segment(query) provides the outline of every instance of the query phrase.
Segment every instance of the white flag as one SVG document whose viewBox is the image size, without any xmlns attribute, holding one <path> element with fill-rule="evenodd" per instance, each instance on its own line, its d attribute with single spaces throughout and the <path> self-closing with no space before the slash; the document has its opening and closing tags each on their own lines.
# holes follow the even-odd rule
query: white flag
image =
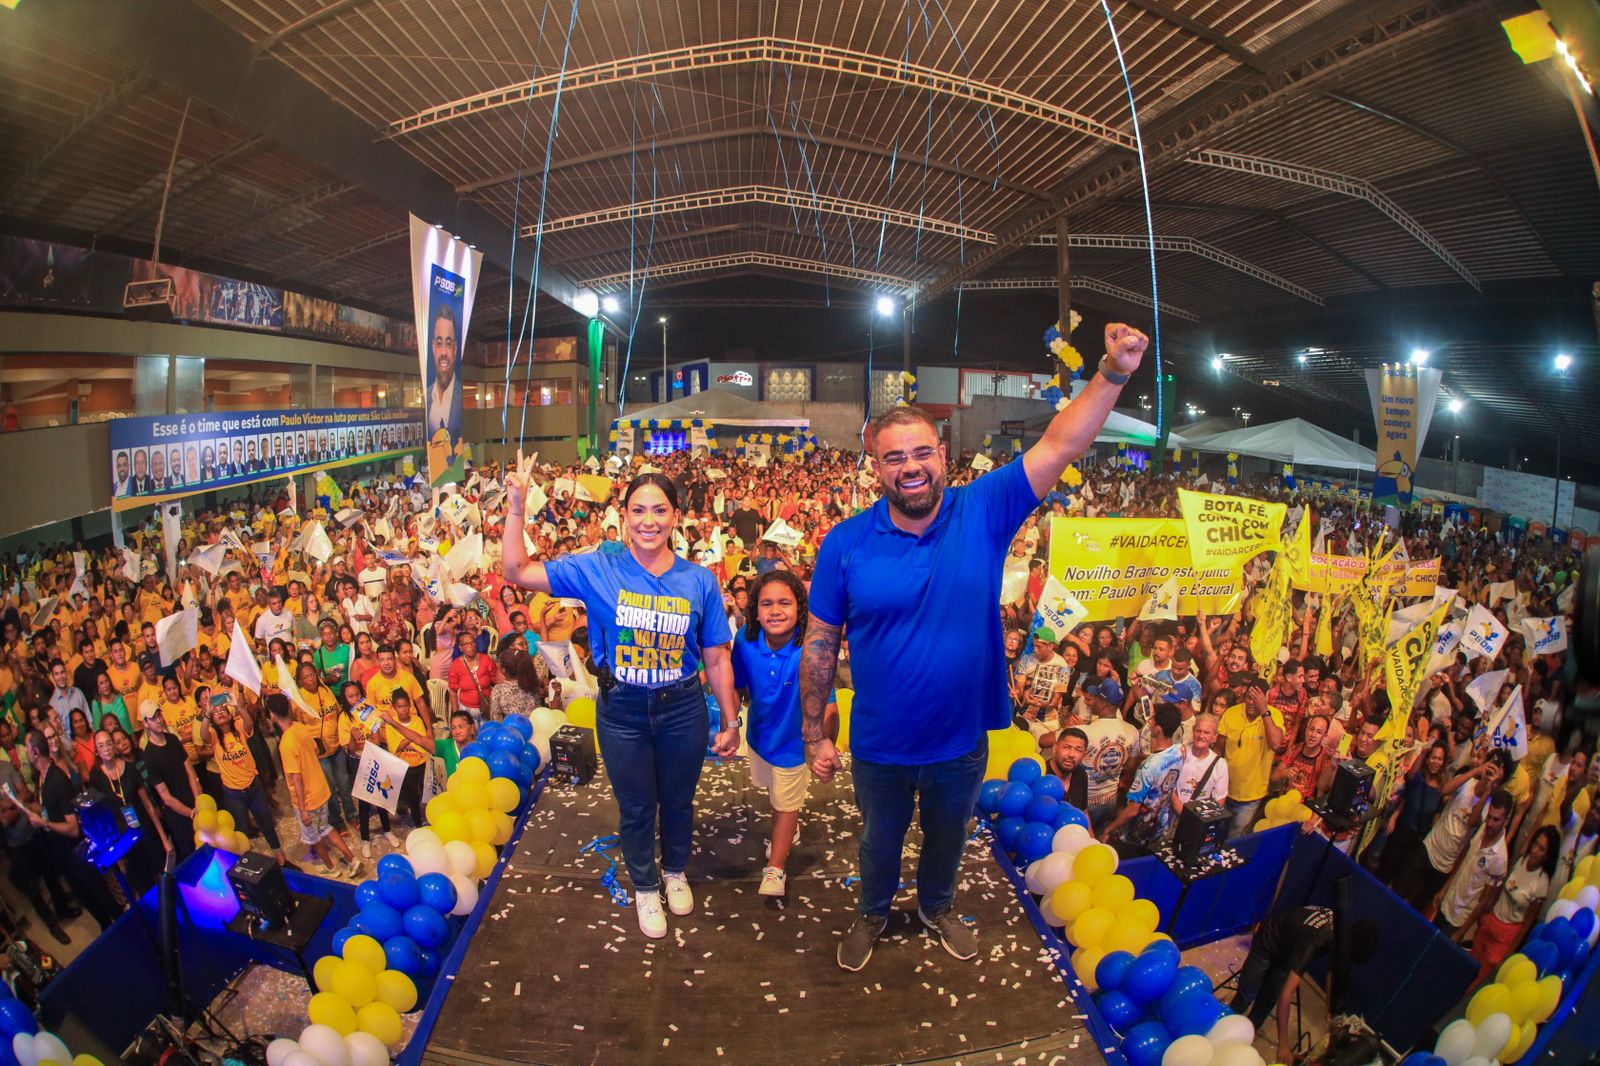
<svg viewBox="0 0 1600 1066">
<path fill-rule="evenodd" d="M 170 666 L 183 655 L 197 646 L 198 620 L 198 609 L 186 608 L 160 619 L 156 625 L 156 636 L 162 667 Z"/>
<path fill-rule="evenodd" d="M 230 529 L 222 531 L 219 537 L 219 543 L 227 551 L 236 552 L 247 557 L 249 553 L 237 533 Z"/>
<path fill-rule="evenodd" d="M 1515 599 L 1517 592 L 1515 580 L 1503 580 L 1505 581 L 1494 582 L 1489 585 L 1488 592 L 1489 606 L 1493 606 L 1502 599 L 1510 600 Z"/>
<path fill-rule="evenodd" d="M 130 549 L 125 547 L 120 550 L 123 557 L 123 564 L 120 572 L 125 579 L 132 583 L 137 583 L 139 579 L 139 565 L 138 556 Z"/>
<path fill-rule="evenodd" d="M 36 607 L 34 616 L 30 623 L 31 627 L 35 629 L 43 628 L 48 622 L 56 610 L 59 602 L 59 597 L 51 596 L 39 601 Z"/>
<path fill-rule="evenodd" d="M 325 563 L 333 554 L 333 546 L 322 523 L 318 522 L 313 524 L 305 542 L 304 549 L 305 554 L 321 563 Z"/>
<path fill-rule="evenodd" d="M 1035 629 L 1041 624 L 1049 628 L 1057 641 L 1066 636 L 1081 621 L 1087 616 L 1088 611 L 1075 596 L 1053 574 L 1047 578 L 1037 608 L 1038 620 Z"/>
<path fill-rule="evenodd" d="M 251 651 L 250 645 L 238 621 L 235 617 L 228 657 L 224 666 L 224 674 L 232 678 L 244 687 L 257 694 L 261 692 L 263 679 L 259 665 Z"/>
<path fill-rule="evenodd" d="M 1177 620 L 1178 589 L 1176 576 L 1172 576 L 1159 586 L 1147 599 L 1138 616 L 1139 620 Z"/>
<path fill-rule="evenodd" d="M 538 650 L 550 668 L 553 678 L 577 679 L 576 657 L 572 651 L 570 641 L 541 641 Z"/>
<path fill-rule="evenodd" d="M 1481 711 L 1486 710 L 1494 703 L 1509 673 L 1507 669 L 1485 672 L 1466 686 L 1466 692 Z"/>
<path fill-rule="evenodd" d="M 1470 660 L 1478 656 L 1483 656 L 1493 659 L 1499 652 L 1509 634 L 1507 630 L 1489 610 L 1481 605 L 1475 604 L 1471 609 L 1461 636 L 1461 647 Z"/>
<path fill-rule="evenodd" d="M 1528 752 L 1528 729 L 1525 718 L 1522 689 L 1518 686 L 1497 713 L 1489 730 L 1491 747 L 1506 750 L 1516 761 L 1524 758 Z"/>
<path fill-rule="evenodd" d="M 285 662 L 282 656 L 274 657 L 274 666 L 277 686 L 297 708 L 314 719 L 319 717 L 304 697 L 295 679 L 295 667 Z"/>
<path fill-rule="evenodd" d="M 176 503 L 169 503 L 161 506 L 163 540 L 169 581 L 176 581 L 178 552 L 181 538 L 182 522 L 182 507 Z"/>
<path fill-rule="evenodd" d="M 1556 653 L 1566 650 L 1568 643 L 1567 623 L 1565 617 L 1559 615 L 1545 618 L 1524 618 L 1519 625 L 1526 637 L 1529 653 L 1535 656 Z"/>
<path fill-rule="evenodd" d="M 992 459 L 982 452 L 979 452 L 974 454 L 971 464 L 972 468 L 980 473 L 988 472 L 994 468 L 994 464 Z"/>
<path fill-rule="evenodd" d="M 86 573 L 88 568 L 87 561 L 87 553 L 82 551 L 75 551 L 72 553 L 75 575 L 81 577 Z"/>
<path fill-rule="evenodd" d="M 225 544 L 220 543 L 206 547 L 196 549 L 188 559 L 188 565 L 202 570 L 214 576 L 218 574 L 226 556 L 227 550 Z"/>
<path fill-rule="evenodd" d="M 191 582 L 186 580 L 183 585 L 179 597 L 179 602 L 184 609 L 198 609 L 199 605 L 199 601 Z"/>
<path fill-rule="evenodd" d="M 775 518 L 762 537 L 762 540 L 774 543 L 786 550 L 792 550 L 800 544 L 804 536 L 802 532 L 790 526 L 781 518 Z"/>
<path fill-rule="evenodd" d="M 382 808 L 392 814 L 397 810 L 400 787 L 405 777 L 408 767 L 404 760 L 374 743 L 366 743 L 353 779 L 351 794 L 356 799 Z"/>
<path fill-rule="evenodd" d="M 449 585 L 447 592 L 449 601 L 455 608 L 465 608 L 476 600 L 480 594 L 478 590 L 467 584 L 452 581 Z"/>
<path fill-rule="evenodd" d="M 457 541 L 443 558 L 443 567 L 453 581 L 459 581 L 482 566 L 483 540 L 481 533 L 473 533 Z"/>
</svg>

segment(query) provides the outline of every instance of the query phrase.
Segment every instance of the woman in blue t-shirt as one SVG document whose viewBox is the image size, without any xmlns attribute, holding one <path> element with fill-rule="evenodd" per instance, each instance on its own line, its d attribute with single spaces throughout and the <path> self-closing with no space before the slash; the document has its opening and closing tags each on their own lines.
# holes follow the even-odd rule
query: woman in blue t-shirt
<svg viewBox="0 0 1600 1066">
<path fill-rule="evenodd" d="M 582 600 L 587 610 L 591 652 L 599 674 L 598 739 L 619 810 L 619 834 L 643 933 L 655 939 L 667 934 L 661 891 L 674 915 L 690 914 L 694 899 L 684 873 L 691 849 L 694 795 L 705 755 L 708 706 L 697 674 L 702 668 L 722 710 L 722 727 L 711 744 L 719 755 L 732 756 L 739 746 L 738 706 L 729 651 L 732 638 L 717 581 L 710 571 L 676 556 L 671 547 L 680 512 L 676 487 L 660 474 L 640 474 L 623 491 L 622 506 L 627 549 L 564 556 L 546 563 L 527 559 L 523 537 L 525 496 L 534 463 L 519 456 L 516 471 L 507 477 L 507 522 L 503 543 L 505 579 L 533 591 Z M 656 863 L 658 821 L 661 864 Z"/>
</svg>

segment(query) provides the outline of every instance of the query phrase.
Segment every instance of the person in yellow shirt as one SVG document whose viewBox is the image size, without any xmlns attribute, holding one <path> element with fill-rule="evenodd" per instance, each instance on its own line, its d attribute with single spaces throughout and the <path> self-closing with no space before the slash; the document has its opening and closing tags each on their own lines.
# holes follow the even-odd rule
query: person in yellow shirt
<svg viewBox="0 0 1600 1066">
<path fill-rule="evenodd" d="M 247 827 L 253 822 L 256 831 L 264 837 L 280 865 L 288 862 L 271 817 L 255 760 L 248 743 L 254 732 L 253 723 L 223 693 L 211 702 L 199 731 L 198 745 L 214 752 L 219 774 L 224 807 L 232 814 L 238 831 L 249 833 Z"/>
<path fill-rule="evenodd" d="M 108 652 L 109 662 L 106 672 L 110 677 L 114 691 L 122 697 L 125 705 L 136 708 L 141 703 L 139 689 L 142 681 L 140 669 L 135 663 L 129 661 L 125 643 L 119 639 L 113 639 L 110 643 Z"/>
<path fill-rule="evenodd" d="M 241 574 L 237 570 L 228 574 L 226 587 L 224 595 L 232 607 L 236 615 L 243 617 L 243 613 L 253 604 L 253 596 L 245 585 Z"/>
<path fill-rule="evenodd" d="M 297 682 L 304 700 L 311 709 L 311 714 L 301 713 L 307 724 L 311 726 L 322 771 L 332 790 L 332 800 L 328 809 L 329 823 L 336 829 L 341 830 L 356 817 L 355 801 L 351 793 L 351 780 L 346 760 L 341 749 L 341 720 L 345 714 L 333 690 L 322 684 L 320 673 L 312 661 L 305 659 L 297 665 Z"/>
<path fill-rule="evenodd" d="M 268 696 L 265 701 L 267 711 L 281 734 L 279 751 L 289 793 L 300 824 L 301 839 L 317 856 L 323 865 L 325 876 L 346 876 L 353 880 L 359 878 L 363 865 L 355 857 L 341 832 L 330 825 L 328 818 L 328 804 L 331 792 L 321 766 L 317 743 L 311 725 L 295 719 L 290 700 L 281 693 Z M 343 861 L 343 868 L 334 856 L 335 850 Z"/>
<path fill-rule="evenodd" d="M 397 651 L 393 645 L 384 644 L 377 651 L 378 672 L 368 679 L 365 686 L 365 693 L 369 702 L 388 718 L 392 706 L 393 694 L 402 690 L 409 696 L 409 705 L 414 708 L 423 700 L 424 694 L 412 671 L 399 669 Z"/>
<path fill-rule="evenodd" d="M 1287 742 L 1281 711 L 1267 703 L 1267 683 L 1256 674 L 1235 678 L 1234 689 L 1243 688 L 1243 701 L 1227 708 L 1219 723 L 1218 749 L 1227 759 L 1229 774 L 1229 794 L 1226 807 L 1233 816 L 1229 837 L 1238 836 L 1251 831 L 1269 787 L 1272 765 L 1277 754 L 1283 750 Z"/>
<path fill-rule="evenodd" d="M 341 702 L 344 708 L 339 718 L 339 739 L 346 766 L 346 776 L 354 782 L 365 746 L 370 738 L 367 727 L 354 712 L 357 707 L 365 704 L 364 692 L 361 685 L 354 681 L 346 681 L 340 686 Z M 393 833 L 389 812 L 381 807 L 357 799 L 355 821 L 359 830 L 363 858 L 371 858 L 370 819 L 374 812 L 378 815 L 382 832 L 392 848 L 400 848 L 403 842 Z"/>
<path fill-rule="evenodd" d="M 134 695 L 134 705 L 141 705 L 148 700 L 161 704 L 165 698 L 165 683 L 158 673 L 159 656 L 152 652 L 141 652 L 138 658 L 139 679 Z"/>
<path fill-rule="evenodd" d="M 420 718 L 412 713 L 412 699 L 402 687 L 393 691 L 390 708 L 383 711 L 384 729 L 383 746 L 406 762 L 408 767 L 399 798 L 417 827 L 424 825 L 421 800 L 428 760 L 435 750 L 435 741 L 425 732 Z"/>
<path fill-rule="evenodd" d="M 206 780 L 209 774 L 203 767 L 199 741 L 201 713 L 194 699 L 184 694 L 178 678 L 170 677 L 160 681 L 160 695 L 155 700 L 168 733 L 181 743 L 189 761 L 195 765 L 206 791 L 213 792 L 216 777 Z M 142 694 L 146 689 L 141 688 L 140 705 L 144 702 Z"/>
<path fill-rule="evenodd" d="M 199 613 L 199 631 L 197 635 L 197 647 L 206 648 L 217 663 L 225 662 L 231 645 L 231 637 L 218 626 L 214 611 L 203 607 Z"/>
</svg>

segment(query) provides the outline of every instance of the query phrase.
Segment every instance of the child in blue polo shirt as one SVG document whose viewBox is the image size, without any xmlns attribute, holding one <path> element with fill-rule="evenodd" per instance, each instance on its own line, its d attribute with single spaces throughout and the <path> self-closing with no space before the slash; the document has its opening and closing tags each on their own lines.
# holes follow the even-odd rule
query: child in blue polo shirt
<svg viewBox="0 0 1600 1066">
<path fill-rule="evenodd" d="M 732 659 L 734 682 L 748 710 L 746 734 L 752 783 L 767 790 L 774 812 L 771 841 L 759 893 L 771 897 L 783 897 L 786 884 L 785 864 L 798 830 L 798 816 L 806 797 L 810 773 L 805 761 L 801 730 L 798 675 L 807 616 L 806 593 L 801 581 L 789 570 L 774 570 L 757 577 L 749 592 L 749 620 L 733 642 Z M 836 736 L 838 726 L 837 705 L 831 696 L 825 714 L 829 736 Z"/>
</svg>

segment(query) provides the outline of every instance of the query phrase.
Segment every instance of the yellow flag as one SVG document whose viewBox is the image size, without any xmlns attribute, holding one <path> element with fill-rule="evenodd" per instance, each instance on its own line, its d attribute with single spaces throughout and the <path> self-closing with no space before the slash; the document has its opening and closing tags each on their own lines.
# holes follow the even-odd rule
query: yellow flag
<svg viewBox="0 0 1600 1066">
<path fill-rule="evenodd" d="M 1303 585 L 1309 581 L 1311 576 L 1311 543 L 1310 532 L 1311 516 L 1308 508 L 1302 514 L 1295 533 L 1290 539 L 1283 544 L 1281 551 L 1283 560 L 1288 564 L 1288 574 L 1292 583 Z"/>
<path fill-rule="evenodd" d="M 1236 570 L 1260 552 L 1276 549 L 1281 542 L 1286 504 L 1179 489 L 1180 505 L 1188 535 L 1191 558 L 1196 567 L 1203 569 L 1227 564 Z"/>
<path fill-rule="evenodd" d="M 1315 653 L 1320 657 L 1327 658 L 1333 654 L 1332 621 L 1340 602 L 1332 597 L 1325 597 L 1320 609 L 1315 638 Z"/>
<path fill-rule="evenodd" d="M 1424 678 L 1426 666 L 1432 657 L 1438 632 L 1444 621 L 1454 596 L 1440 603 L 1417 625 L 1384 651 L 1386 689 L 1390 698 L 1391 712 L 1378 735 L 1379 740 L 1403 737 L 1411 712 L 1411 708 Z"/>
<path fill-rule="evenodd" d="M 1287 638 L 1293 625 L 1292 596 L 1287 568 L 1281 560 L 1274 566 L 1254 603 L 1255 618 L 1250 637 L 1251 654 L 1255 660 L 1257 673 L 1269 683 L 1274 679 L 1278 668 L 1277 654 Z"/>
</svg>

